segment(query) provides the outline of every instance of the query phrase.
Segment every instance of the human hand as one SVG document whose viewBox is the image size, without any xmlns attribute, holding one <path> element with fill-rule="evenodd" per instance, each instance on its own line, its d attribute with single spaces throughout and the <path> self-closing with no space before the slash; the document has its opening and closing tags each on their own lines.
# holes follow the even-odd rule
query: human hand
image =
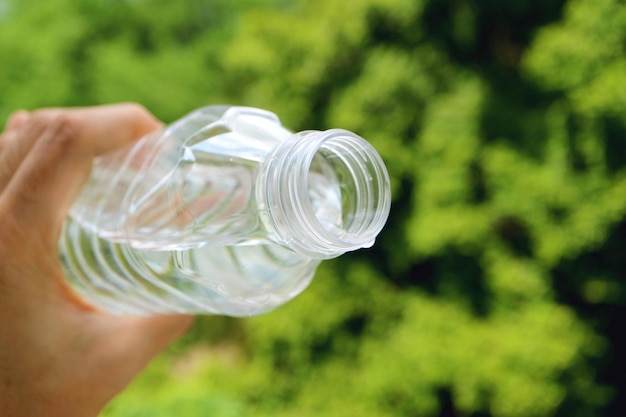
<svg viewBox="0 0 626 417">
<path fill-rule="evenodd" d="M 109 400 L 118 394 L 149 361 L 184 332 L 192 322 L 189 316 L 118 317 L 97 311 L 82 301 L 67 284 L 63 275 L 57 248 L 63 222 L 73 201 L 88 177 L 94 157 L 122 146 L 162 126 L 159 122 L 140 106 L 132 104 L 74 109 L 43 109 L 32 113 L 18 112 L 8 119 L 5 131 L 0 135 L 0 413 L 5 417 L 85 417 L 96 416 Z"/>
</svg>

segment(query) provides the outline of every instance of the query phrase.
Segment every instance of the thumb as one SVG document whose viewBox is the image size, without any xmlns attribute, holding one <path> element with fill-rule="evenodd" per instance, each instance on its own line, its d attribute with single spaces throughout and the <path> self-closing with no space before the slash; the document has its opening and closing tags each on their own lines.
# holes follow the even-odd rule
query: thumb
<svg viewBox="0 0 626 417">
<path fill-rule="evenodd" d="M 185 315 L 167 315 L 144 317 L 115 317 L 98 315 L 85 322 L 88 328 L 80 333 L 86 336 L 81 343 L 73 343 L 79 349 L 86 344 L 89 349 L 81 351 L 78 364 L 83 377 L 73 381 L 79 385 L 70 385 L 74 409 L 100 409 L 131 382 L 134 378 L 151 360 L 185 332 L 192 322 L 193 317 Z M 85 413 L 80 415 L 93 415 Z"/>
<path fill-rule="evenodd" d="M 131 344 L 146 356 L 154 355 L 158 353 L 184 334 L 189 328 L 193 321 L 193 316 L 187 315 L 153 315 L 155 316 L 141 317 L 125 318 L 124 330 L 123 334 L 126 341 L 122 339 L 121 342 Z"/>
<path fill-rule="evenodd" d="M 145 317 L 120 317 L 116 320 L 112 320 L 107 322 L 110 327 L 107 348 L 107 357 L 116 358 L 125 362 L 124 366 L 127 372 L 138 372 L 152 359 L 185 333 L 193 323 L 193 316 L 185 315 L 156 315 Z"/>
</svg>

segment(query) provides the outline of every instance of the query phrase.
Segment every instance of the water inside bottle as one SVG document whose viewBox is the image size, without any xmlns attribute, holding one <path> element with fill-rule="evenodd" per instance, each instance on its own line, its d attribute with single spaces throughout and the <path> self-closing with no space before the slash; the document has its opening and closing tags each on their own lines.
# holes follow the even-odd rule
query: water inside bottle
<svg viewBox="0 0 626 417">
<path fill-rule="evenodd" d="M 126 244 L 104 239 L 69 218 L 61 245 L 64 253 L 63 263 L 74 286 L 94 305 L 110 312 L 140 314 L 174 312 L 193 312 L 247 316 L 259 314 L 273 309 L 289 300 L 306 288 L 312 278 L 319 261 L 295 253 L 278 245 L 268 244 L 229 246 L 207 246 L 177 250 L 156 250 L 138 249 Z"/>
</svg>

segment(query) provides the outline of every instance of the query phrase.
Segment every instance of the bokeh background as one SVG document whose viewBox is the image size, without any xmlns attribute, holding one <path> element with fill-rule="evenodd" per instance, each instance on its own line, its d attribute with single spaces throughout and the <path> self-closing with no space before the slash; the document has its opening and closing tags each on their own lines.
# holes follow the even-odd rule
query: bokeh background
<svg viewBox="0 0 626 417">
<path fill-rule="evenodd" d="M 391 173 L 394 199 L 388 225 L 374 247 L 324 263 L 310 288 L 288 305 L 257 318 L 200 317 L 190 333 L 155 362 L 104 412 L 103 417 L 245 417 L 370 416 L 443 417 L 626 416 L 626 345 L 622 335 L 626 313 L 626 4 L 619 0 L 13 0 L 0 0 L 0 119 L 15 109 L 138 101 L 167 123 L 200 106 L 219 103 L 240 104 L 273 110 L 292 130 L 346 128 L 366 137 L 380 151 Z"/>
</svg>

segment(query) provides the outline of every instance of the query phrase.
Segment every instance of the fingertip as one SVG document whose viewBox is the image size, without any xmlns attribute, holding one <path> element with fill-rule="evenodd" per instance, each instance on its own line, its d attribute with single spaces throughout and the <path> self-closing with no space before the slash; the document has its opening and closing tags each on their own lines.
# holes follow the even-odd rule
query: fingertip
<svg viewBox="0 0 626 417">
<path fill-rule="evenodd" d="M 132 102 L 124 102 L 120 103 L 102 106 L 102 108 L 107 108 L 115 112 L 121 114 L 117 117 L 121 119 L 127 119 L 133 122 L 135 133 L 136 135 L 141 136 L 163 127 L 165 125 L 159 120 L 144 106 L 138 103 Z M 125 116 L 121 116 L 122 112 Z"/>
<path fill-rule="evenodd" d="M 22 127 L 26 123 L 30 117 L 30 113 L 26 110 L 17 110 L 10 115 L 8 119 L 5 127 L 5 131 L 9 131 L 18 129 Z"/>
</svg>

